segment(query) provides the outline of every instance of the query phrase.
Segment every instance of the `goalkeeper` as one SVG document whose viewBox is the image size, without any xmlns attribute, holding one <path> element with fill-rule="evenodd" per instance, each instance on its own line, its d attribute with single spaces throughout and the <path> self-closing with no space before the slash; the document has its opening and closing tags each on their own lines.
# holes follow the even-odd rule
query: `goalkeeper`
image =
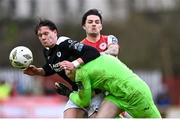
<svg viewBox="0 0 180 119">
<path fill-rule="evenodd" d="M 93 90 L 98 89 L 102 90 L 103 91 L 108 91 L 109 93 L 105 98 L 105 100 L 101 106 L 96 117 L 102 117 L 100 118 L 107 117 L 112 118 L 117 116 L 120 112 L 125 111 L 133 117 L 138 118 L 157 118 L 161 117 L 159 112 L 157 108 L 154 103 L 151 92 L 147 84 L 134 73 L 124 64 L 118 59 L 112 56 L 104 54 L 98 58 L 82 66 L 74 71 L 76 73 L 73 73 L 73 71 L 66 70 L 66 74 L 72 79 L 76 79 L 75 80 L 78 84 L 81 90 L 72 92 L 69 97 L 71 100 L 73 102 L 80 107 L 88 107 L 91 101 L 91 98 Z M 111 109 L 115 108 L 116 106 L 119 110 L 119 113 L 111 113 Z M 61 65 L 63 65 L 63 62 L 61 62 Z"/>
</svg>

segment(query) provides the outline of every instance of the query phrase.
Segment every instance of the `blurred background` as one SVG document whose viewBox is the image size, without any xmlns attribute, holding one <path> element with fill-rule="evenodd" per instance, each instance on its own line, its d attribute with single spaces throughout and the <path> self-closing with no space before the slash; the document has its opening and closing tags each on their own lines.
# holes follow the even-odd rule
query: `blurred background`
<svg viewBox="0 0 180 119">
<path fill-rule="evenodd" d="M 0 61 L 0 117 L 52 117 L 62 117 L 63 107 L 68 98 L 58 95 L 54 90 L 54 81 L 62 81 L 62 79 L 56 75 L 44 78 L 45 77 L 31 77 L 23 74 L 22 71 L 12 68 L 9 62 L 9 53 L 14 47 L 22 45 L 31 49 L 34 56 L 34 64 L 41 67 L 45 62 L 42 52 L 42 47 L 39 41 L 34 34 L 34 29 L 35 25 L 40 18 L 45 18 L 54 21 L 58 26 L 61 35 L 67 36 L 79 41 L 85 37 L 85 33 L 81 26 L 81 19 L 83 14 L 90 8 L 97 8 L 102 12 L 103 20 L 103 29 L 102 34 L 111 34 L 116 36 L 120 41 L 120 51 L 119 58 L 131 68 L 145 80 L 152 90 L 153 97 L 161 112 L 163 117 L 171 118 L 174 117 L 180 117 L 180 50 L 179 52 L 180 37 L 179 33 L 180 29 L 180 0 L 0 0 L 0 52 L 1 56 Z"/>
</svg>

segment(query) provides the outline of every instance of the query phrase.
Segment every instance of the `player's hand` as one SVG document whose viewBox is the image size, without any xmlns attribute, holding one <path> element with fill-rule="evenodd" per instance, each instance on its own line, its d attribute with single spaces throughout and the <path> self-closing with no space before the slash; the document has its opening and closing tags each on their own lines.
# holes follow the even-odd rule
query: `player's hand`
<svg viewBox="0 0 180 119">
<path fill-rule="evenodd" d="M 23 70 L 24 74 L 31 75 L 35 75 L 35 74 L 37 67 L 33 65 L 30 65 L 30 66 Z"/>
<path fill-rule="evenodd" d="M 69 96 L 72 91 L 72 90 L 68 88 L 68 87 L 61 83 L 55 82 L 55 88 L 57 93 L 61 95 L 69 97 Z"/>
<path fill-rule="evenodd" d="M 60 68 L 67 70 L 70 70 L 71 71 L 75 69 L 75 67 L 73 63 L 69 61 L 65 61 L 67 60 L 60 62 L 59 63 Z"/>
<path fill-rule="evenodd" d="M 66 76 L 73 81 L 75 80 L 75 74 L 76 70 L 67 70 L 66 68 L 65 72 Z"/>
<path fill-rule="evenodd" d="M 22 71 L 24 72 L 22 73 L 33 76 L 36 75 L 44 75 L 45 73 L 43 69 L 44 68 L 38 68 L 34 65 L 31 65 Z"/>
</svg>

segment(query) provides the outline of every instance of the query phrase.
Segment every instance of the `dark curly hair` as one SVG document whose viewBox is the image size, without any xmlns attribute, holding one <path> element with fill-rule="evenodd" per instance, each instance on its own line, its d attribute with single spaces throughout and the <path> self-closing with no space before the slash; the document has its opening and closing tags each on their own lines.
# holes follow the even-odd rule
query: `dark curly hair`
<svg viewBox="0 0 180 119">
<path fill-rule="evenodd" d="M 39 22 L 35 27 L 35 33 L 37 36 L 37 33 L 40 27 L 45 26 L 49 27 L 50 30 L 54 30 L 58 31 L 57 27 L 56 26 L 52 21 L 45 19 L 44 20 L 40 19 Z"/>
<path fill-rule="evenodd" d="M 95 15 L 99 17 L 101 21 L 102 24 L 102 17 L 100 12 L 98 11 L 100 10 L 95 9 L 91 9 L 89 10 L 83 15 L 81 25 L 83 26 L 85 24 L 86 20 L 89 15 Z"/>
</svg>

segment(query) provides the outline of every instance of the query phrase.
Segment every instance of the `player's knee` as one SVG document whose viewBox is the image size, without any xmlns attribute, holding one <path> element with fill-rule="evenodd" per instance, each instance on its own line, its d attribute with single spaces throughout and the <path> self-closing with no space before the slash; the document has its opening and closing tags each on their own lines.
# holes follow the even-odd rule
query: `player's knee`
<svg viewBox="0 0 180 119">
<path fill-rule="evenodd" d="M 78 108 L 70 108 L 72 109 L 68 109 L 64 111 L 64 118 L 82 118 L 86 117 L 87 113 L 83 110 Z"/>
</svg>

